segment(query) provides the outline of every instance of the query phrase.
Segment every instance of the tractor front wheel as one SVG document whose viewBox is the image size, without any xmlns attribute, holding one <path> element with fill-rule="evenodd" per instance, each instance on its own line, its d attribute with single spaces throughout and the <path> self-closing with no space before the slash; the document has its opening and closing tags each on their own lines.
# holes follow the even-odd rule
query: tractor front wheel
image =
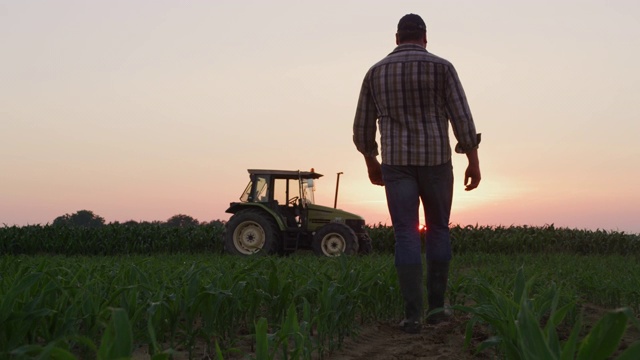
<svg viewBox="0 0 640 360">
<path fill-rule="evenodd" d="M 245 256 L 256 255 L 267 255 L 277 252 L 281 242 L 279 229 L 274 219 L 267 214 L 260 210 L 254 209 L 249 209 L 237 213 L 232 216 L 226 224 L 224 238 L 226 252 L 235 255 L 241 255 Z"/>
<path fill-rule="evenodd" d="M 358 239 L 354 231 L 345 224 L 337 223 L 329 223 L 315 232 L 313 240 L 313 250 L 316 255 L 332 257 L 339 256 L 343 254 L 350 255 L 355 255 L 358 251 Z"/>
</svg>

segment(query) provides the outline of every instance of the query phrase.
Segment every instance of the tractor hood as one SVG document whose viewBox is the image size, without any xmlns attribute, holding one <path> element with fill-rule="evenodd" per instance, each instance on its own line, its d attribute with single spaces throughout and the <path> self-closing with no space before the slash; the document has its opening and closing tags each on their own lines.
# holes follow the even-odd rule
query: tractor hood
<svg viewBox="0 0 640 360">
<path fill-rule="evenodd" d="M 308 204 L 309 217 L 312 218 L 321 219 L 325 220 L 341 222 L 345 220 L 364 220 L 364 218 L 358 215 L 338 209 L 331 207 L 324 206 L 315 204 Z"/>
</svg>

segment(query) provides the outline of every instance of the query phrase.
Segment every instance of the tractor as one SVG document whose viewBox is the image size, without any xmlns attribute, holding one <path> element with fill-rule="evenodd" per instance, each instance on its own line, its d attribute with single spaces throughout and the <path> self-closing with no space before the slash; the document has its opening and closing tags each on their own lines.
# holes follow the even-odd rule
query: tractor
<svg viewBox="0 0 640 360">
<path fill-rule="evenodd" d="M 230 254 L 244 256 L 277 254 L 286 255 L 299 250 L 311 250 L 318 256 L 333 257 L 343 255 L 369 254 L 372 250 L 372 244 L 365 227 L 365 220 L 360 216 L 336 208 L 337 204 L 337 195 L 340 173 L 338 173 L 334 207 L 323 206 L 314 203 L 315 180 L 324 176 L 314 171 L 248 169 L 250 180 L 238 202 L 232 202 L 226 212 L 233 214 L 225 225 L 223 238 L 225 251 Z"/>
</svg>

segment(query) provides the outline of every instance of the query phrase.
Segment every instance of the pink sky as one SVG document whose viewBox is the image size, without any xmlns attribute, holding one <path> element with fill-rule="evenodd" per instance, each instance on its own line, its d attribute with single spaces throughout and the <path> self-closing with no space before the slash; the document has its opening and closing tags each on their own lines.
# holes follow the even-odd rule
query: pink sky
<svg viewBox="0 0 640 360">
<path fill-rule="evenodd" d="M 182 212 L 203 221 L 229 218 L 224 209 L 238 198 L 248 180 L 246 168 L 315 169 L 326 176 L 318 183 L 318 199 L 332 205 L 336 172 L 342 172 L 338 206 L 365 216 L 369 223 L 389 223 L 383 189 L 369 185 L 363 160 L 351 142 L 351 127 L 360 83 L 368 67 L 392 50 L 397 19 L 409 12 L 421 14 L 428 24 L 428 50 L 452 61 L 462 79 L 479 132 L 484 133 L 480 152 L 483 180 L 477 191 L 463 192 L 464 156 L 455 156 L 456 183 L 452 222 L 461 224 L 541 226 L 552 223 L 559 227 L 614 230 L 640 233 L 640 192 L 635 184 L 640 175 L 640 121 L 640 69 L 636 63 L 640 46 L 640 3 L 632 1 L 458 1 L 434 3 L 422 1 L 367 1 L 367 11 L 362 11 L 362 2 L 232 1 L 62 1 L 54 2 L 5 2 L 0 13 L 0 154 L 0 225 L 49 224 L 57 216 L 88 208 L 108 221 L 163 220 Z"/>
</svg>

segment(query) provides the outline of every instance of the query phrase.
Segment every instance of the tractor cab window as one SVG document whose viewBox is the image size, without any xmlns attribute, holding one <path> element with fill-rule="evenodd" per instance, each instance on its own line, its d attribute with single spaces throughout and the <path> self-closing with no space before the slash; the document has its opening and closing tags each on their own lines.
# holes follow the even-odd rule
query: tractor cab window
<svg viewBox="0 0 640 360">
<path fill-rule="evenodd" d="M 253 181 L 250 182 L 244 192 L 240 199 L 243 202 L 264 202 L 268 201 L 268 179 L 262 176 L 258 176 L 254 179 L 255 183 L 255 190 L 252 194 Z"/>
<path fill-rule="evenodd" d="M 297 181 L 293 181 L 286 179 L 276 179 L 274 182 L 274 187 L 273 191 L 274 199 L 281 205 L 295 205 L 300 197 L 300 193 L 299 189 L 297 185 Z"/>
<path fill-rule="evenodd" d="M 315 188 L 313 179 L 308 179 L 302 183 L 302 186 L 304 194 L 304 198 L 307 204 L 314 204 L 314 194 Z"/>
<path fill-rule="evenodd" d="M 258 177 L 257 179 L 255 191 L 255 201 L 260 202 L 268 202 L 269 200 L 268 182 L 266 177 Z"/>
<path fill-rule="evenodd" d="M 243 202 L 248 202 L 253 201 L 253 197 L 251 196 L 252 182 L 248 182 L 250 183 L 248 184 L 240 198 L 240 201 Z"/>
</svg>

